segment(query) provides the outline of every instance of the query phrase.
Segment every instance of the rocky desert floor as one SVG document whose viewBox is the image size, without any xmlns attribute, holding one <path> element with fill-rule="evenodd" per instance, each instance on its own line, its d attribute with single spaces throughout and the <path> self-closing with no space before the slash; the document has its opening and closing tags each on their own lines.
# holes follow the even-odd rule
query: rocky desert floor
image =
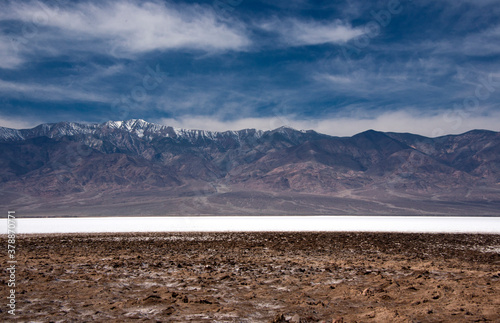
<svg viewBox="0 0 500 323">
<path fill-rule="evenodd" d="M 500 235 L 456 234 L 339 233 L 132 233 L 114 234 L 17 235 L 18 264 L 16 273 L 17 311 L 15 318 L 7 313 L 7 273 L 5 264 L 1 279 L 4 304 L 0 308 L 0 321 L 39 322 L 126 322 L 130 321 L 165 322 L 477 322 L 485 321 L 500 322 Z M 6 237 L 2 235 L 0 244 L 7 245 Z M 8 259 L 4 250 L 3 259 Z"/>
</svg>

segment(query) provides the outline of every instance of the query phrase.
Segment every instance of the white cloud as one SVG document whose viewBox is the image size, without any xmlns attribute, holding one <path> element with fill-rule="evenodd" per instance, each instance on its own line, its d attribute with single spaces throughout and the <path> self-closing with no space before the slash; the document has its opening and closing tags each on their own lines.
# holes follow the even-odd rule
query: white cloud
<svg viewBox="0 0 500 323">
<path fill-rule="evenodd" d="M 353 82 L 355 80 L 351 77 L 339 75 L 330 75 L 332 74 L 324 75 L 320 75 L 322 74 L 318 75 L 317 79 L 321 80 L 322 79 L 326 79 L 326 80 L 336 84 L 340 83 L 341 84 L 349 84 Z"/>
<path fill-rule="evenodd" d="M 217 20 L 215 13 L 209 8 L 196 5 L 168 5 L 158 2 L 120 1 L 102 2 L 84 2 L 64 7 L 48 6 L 38 1 L 33 1 L 28 3 L 16 2 L 4 7 L 0 16 L 0 20 L 14 19 L 22 21 L 28 26 L 35 26 L 35 31 L 39 37 L 46 37 L 51 40 L 72 42 L 79 41 L 89 41 L 94 42 L 94 47 L 86 49 L 90 51 L 97 51 L 99 42 L 106 44 L 109 53 L 118 56 L 160 50 L 187 48 L 211 51 L 220 50 L 240 50 L 248 45 L 249 41 L 242 26 L 230 26 Z M 51 28 L 50 32 L 46 31 L 47 26 Z"/>
<path fill-rule="evenodd" d="M 344 43 L 365 33 L 359 28 L 354 28 L 351 26 L 338 20 L 331 22 L 324 23 L 316 21 L 302 21 L 295 19 L 288 19 L 290 20 L 280 21 L 277 20 L 264 23 L 261 26 L 262 29 L 279 33 L 284 41 L 288 44 L 293 46 L 312 45 L 317 45 L 331 43 L 333 44 Z"/>
<path fill-rule="evenodd" d="M 400 48 L 403 50 L 412 51 L 417 50 L 421 51 L 426 50 L 432 50 L 432 54 L 443 56 L 455 55 L 459 54 L 463 55 L 484 57 L 485 56 L 491 56 L 500 54 L 500 25 L 493 25 L 486 29 L 478 31 L 473 29 L 469 32 L 463 34 L 454 38 L 445 38 L 434 41 L 427 41 L 406 45 L 405 43 L 406 48 Z"/>
<path fill-rule="evenodd" d="M 461 46 L 463 49 L 464 54 L 474 56 L 481 56 L 498 55 L 500 52 L 500 25 L 481 32 L 472 34 L 467 36 L 462 42 Z"/>
<path fill-rule="evenodd" d="M 19 54 L 15 49 L 15 48 L 11 43 L 11 38 L 1 35 L 0 36 L 0 68 L 8 69 L 12 69 L 22 64 L 23 61 Z"/>
<path fill-rule="evenodd" d="M 42 123 L 44 123 L 39 120 L 37 120 L 26 118 L 12 117 L 0 116 L 0 127 L 3 127 L 15 129 L 30 129 Z"/>
<path fill-rule="evenodd" d="M 309 45 L 331 43 L 344 43 L 354 38 L 363 34 L 363 31 L 341 23 L 339 20 L 328 24 L 323 24 L 315 22 L 306 22 L 294 21 L 291 30 L 292 31 L 291 38 L 299 45 Z"/>
<path fill-rule="evenodd" d="M 22 95 L 24 99 L 25 97 L 55 101 L 60 101 L 71 100 L 93 102 L 108 102 L 112 99 L 104 95 L 99 95 L 94 93 L 86 92 L 83 90 L 78 90 L 72 89 L 67 86 L 61 86 L 46 84 L 36 84 L 11 82 L 0 80 L 0 92 L 5 96 L 9 96 Z"/>
<path fill-rule="evenodd" d="M 387 132 L 407 132 L 432 137 L 448 134 L 459 134 L 475 129 L 484 129 L 496 131 L 500 131 L 500 112 L 496 112 L 489 115 L 472 115 L 466 116 L 456 113 L 442 113 L 430 116 L 418 115 L 403 111 L 385 113 L 371 118 L 356 118 L 352 117 L 315 119 L 298 119 L 294 117 L 246 118 L 228 121 L 221 121 L 214 118 L 192 117 L 186 117 L 175 119 L 166 118 L 155 121 L 161 124 L 175 127 L 216 131 L 237 130 L 252 128 L 264 130 L 270 130 L 283 126 L 287 126 L 297 129 L 307 130 L 311 129 L 321 133 L 337 136 L 351 136 L 370 129 Z"/>
</svg>

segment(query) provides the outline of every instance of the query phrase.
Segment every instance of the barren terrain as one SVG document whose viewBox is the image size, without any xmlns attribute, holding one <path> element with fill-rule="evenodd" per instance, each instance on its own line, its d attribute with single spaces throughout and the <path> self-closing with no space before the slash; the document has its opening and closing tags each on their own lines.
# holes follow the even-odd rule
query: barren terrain
<svg viewBox="0 0 500 323">
<path fill-rule="evenodd" d="M 348 322 L 454 322 L 500 321 L 500 235 L 444 234 L 346 233 L 143 233 L 128 234 L 18 235 L 17 304 L 16 320 L 26 322 L 65 322 L 144 321 L 159 322 L 330 322 L 334 320 Z M 1 306 L 0 321 L 11 319 L 5 304 Z M 1 284 L 5 301 L 7 273 L 4 268 Z M 0 243 L 7 244 L 3 235 Z"/>
<path fill-rule="evenodd" d="M 132 119 L 127 121 L 90 124 L 66 122 L 44 124 L 31 129 L 18 130 L 0 127 L 0 201 L 25 216 L 109 216 L 226 215 L 461 215 L 500 216 L 500 132 L 474 130 L 463 134 L 431 138 L 405 133 L 387 133 L 369 130 L 350 137 L 338 137 L 284 127 L 268 131 L 249 129 L 222 132 L 182 129 Z"/>
</svg>

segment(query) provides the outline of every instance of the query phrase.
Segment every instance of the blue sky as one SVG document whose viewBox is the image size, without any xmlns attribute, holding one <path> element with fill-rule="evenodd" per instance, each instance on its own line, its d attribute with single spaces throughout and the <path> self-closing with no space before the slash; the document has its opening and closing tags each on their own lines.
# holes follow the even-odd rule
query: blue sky
<svg viewBox="0 0 500 323">
<path fill-rule="evenodd" d="M 72 1 L 66 0 L 28 1 L 19 0 L 0 2 L 0 126 L 27 128 L 41 123 L 65 121 L 92 122 L 141 118 L 147 121 L 188 128 L 219 130 L 250 128 L 270 129 L 285 125 L 301 129 L 312 129 L 334 135 L 351 135 L 368 129 L 417 133 L 430 136 L 464 132 L 471 129 L 500 130 L 500 7 L 497 0 L 454 0 L 312 1 L 302 0 L 270 1 L 230 0 L 200 1 Z"/>
</svg>

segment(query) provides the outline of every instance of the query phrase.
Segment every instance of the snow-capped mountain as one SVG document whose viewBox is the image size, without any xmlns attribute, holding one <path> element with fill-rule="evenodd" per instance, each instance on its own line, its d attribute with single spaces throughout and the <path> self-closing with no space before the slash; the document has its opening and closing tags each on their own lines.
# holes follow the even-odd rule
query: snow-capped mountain
<svg viewBox="0 0 500 323">
<path fill-rule="evenodd" d="M 133 119 L 124 121 L 110 121 L 100 124 L 91 124 L 66 122 L 43 124 L 31 129 L 25 129 L 19 130 L 0 127 L 0 140 L 9 141 L 23 140 L 43 136 L 51 138 L 60 138 L 64 136 L 91 135 L 109 134 L 113 132 L 126 132 L 144 139 L 151 140 L 158 137 L 167 137 L 192 140 L 197 140 L 200 138 L 214 139 L 226 136 L 237 138 L 251 134 L 257 137 L 262 135 L 263 131 L 252 129 L 248 129 L 237 131 L 215 132 L 211 131 L 186 129 L 167 126 L 147 122 L 141 119 Z"/>
<path fill-rule="evenodd" d="M 154 214 L 450 214 L 500 214 L 500 133 L 477 130 L 460 135 L 429 138 L 416 135 L 367 131 L 351 137 L 334 137 L 310 131 L 300 131 L 285 127 L 269 131 L 250 129 L 220 132 L 174 128 L 135 119 L 124 121 L 111 121 L 100 124 L 87 124 L 67 122 L 40 125 L 32 129 L 17 130 L 0 127 L 0 190 L 2 203 L 31 214 L 74 213 L 89 214 L 139 213 Z"/>
</svg>

